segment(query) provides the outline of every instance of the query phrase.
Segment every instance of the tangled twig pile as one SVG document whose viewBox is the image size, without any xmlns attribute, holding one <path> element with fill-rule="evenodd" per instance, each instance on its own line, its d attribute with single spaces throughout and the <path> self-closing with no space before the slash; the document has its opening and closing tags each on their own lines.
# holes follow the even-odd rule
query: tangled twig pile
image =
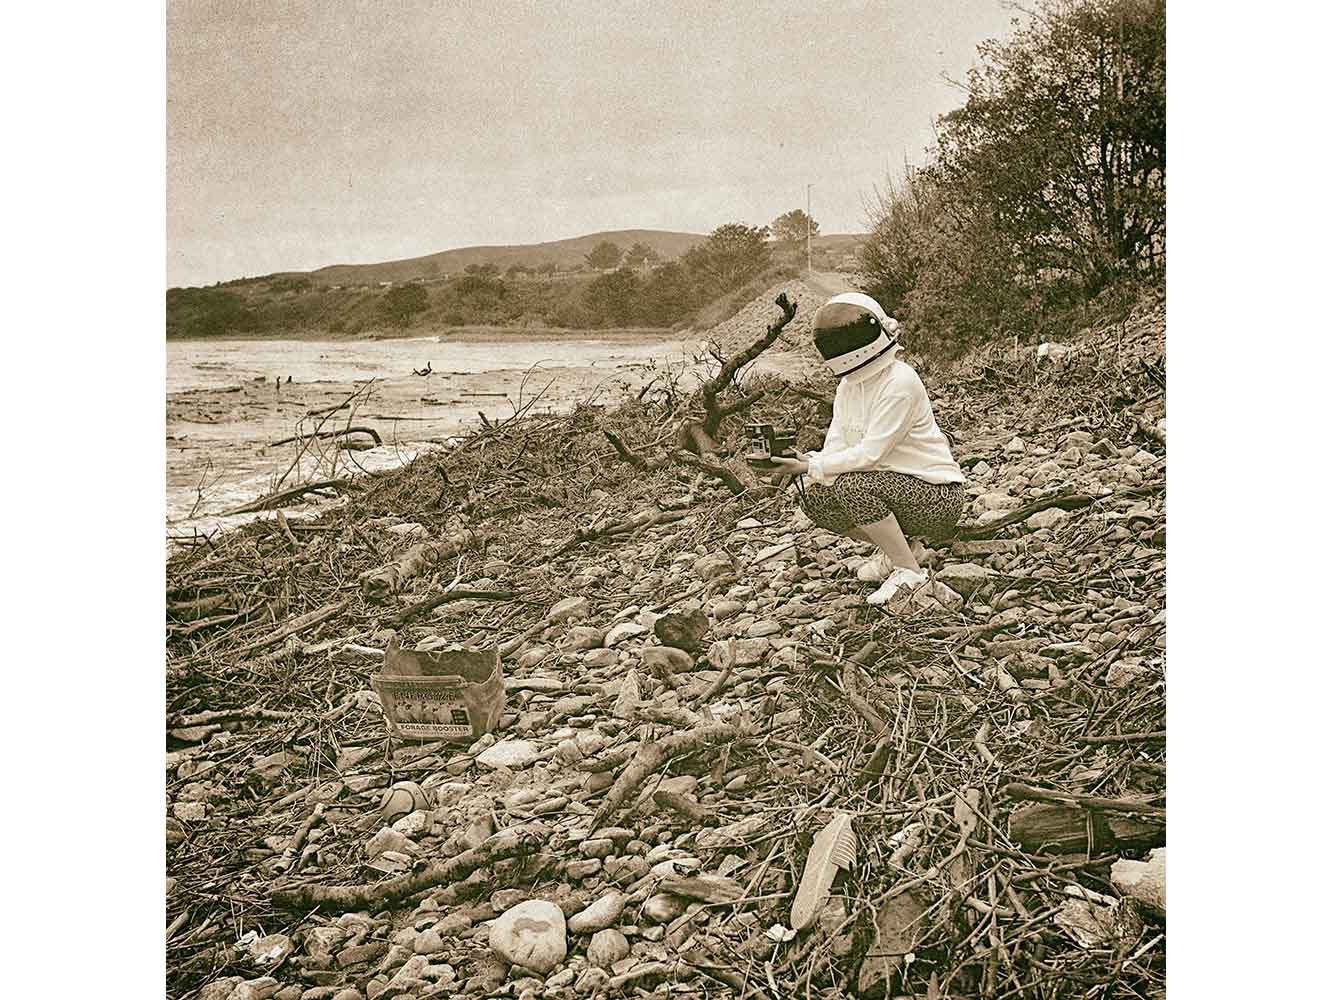
<svg viewBox="0 0 1333 1000">
<path fill-rule="evenodd" d="M 817 442 L 827 417 L 827 385 L 748 381 L 712 403 L 677 392 L 495 425 L 397 472 L 352 481 L 345 503 L 311 522 L 261 520 L 174 556 L 168 566 L 168 979 L 172 997 L 611 996 L 770 996 L 897 995 L 1027 997 L 1162 995 L 1166 924 L 1145 852 L 1164 846 L 1164 542 L 1160 318 L 1149 309 L 1122 328 L 1094 332 L 1060 364 L 979 354 L 953 374 L 928 377 L 974 486 L 974 516 L 956 539 L 924 553 L 937 582 L 890 611 L 868 608 L 854 574 L 858 546 L 810 526 L 783 495 L 737 464 L 741 490 L 676 458 L 679 426 L 742 401 L 764 419 L 802 428 L 802 447 Z M 499 730 L 469 745 L 390 743 L 369 679 L 394 634 L 407 645 L 500 647 L 510 706 Z M 835 821 L 848 827 L 811 922 L 793 934 L 792 902 L 819 832 Z M 729 469 L 741 419 L 721 416 L 695 458 Z M 386 787 L 415 781 L 405 814 L 380 811 Z"/>
</svg>

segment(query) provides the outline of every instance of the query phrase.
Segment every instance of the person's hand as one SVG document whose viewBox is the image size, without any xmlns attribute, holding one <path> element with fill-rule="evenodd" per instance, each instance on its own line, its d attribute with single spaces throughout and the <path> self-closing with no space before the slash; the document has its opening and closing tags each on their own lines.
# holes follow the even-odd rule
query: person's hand
<svg viewBox="0 0 1333 1000">
<path fill-rule="evenodd" d="M 772 456 L 770 460 L 776 471 L 786 475 L 795 475 L 808 473 L 809 467 L 808 458 L 804 453 L 796 452 L 794 457 L 786 457 Z"/>
</svg>

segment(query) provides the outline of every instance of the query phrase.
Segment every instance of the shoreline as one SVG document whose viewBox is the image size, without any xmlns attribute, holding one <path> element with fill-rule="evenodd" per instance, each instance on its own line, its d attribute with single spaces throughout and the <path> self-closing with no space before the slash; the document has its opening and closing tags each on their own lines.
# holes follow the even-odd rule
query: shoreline
<svg viewBox="0 0 1333 1000">
<path fill-rule="evenodd" d="M 697 340 L 703 335 L 693 329 L 675 330 L 671 328 L 618 328 L 596 329 L 491 327 L 469 326 L 435 328 L 395 332 L 384 331 L 340 334 L 322 330 L 283 331 L 279 333 L 251 333 L 235 332 L 217 336 L 181 336 L 164 338 L 167 344 L 245 343 L 295 341 L 310 343 L 373 343 L 389 341 L 437 340 L 440 344 L 459 343 L 481 343 L 497 340 L 524 340 L 599 341 L 637 343 L 648 341 Z"/>
</svg>

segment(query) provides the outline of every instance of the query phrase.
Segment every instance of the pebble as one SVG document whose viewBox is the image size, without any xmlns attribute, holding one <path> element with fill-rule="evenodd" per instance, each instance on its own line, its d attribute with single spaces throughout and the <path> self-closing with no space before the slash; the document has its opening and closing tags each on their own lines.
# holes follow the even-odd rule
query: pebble
<svg viewBox="0 0 1333 1000">
<path fill-rule="evenodd" d="M 272 934 L 254 941 L 248 948 L 248 955 L 251 961 L 258 966 L 267 967 L 275 965 L 285 959 L 293 950 L 294 946 L 290 938 L 283 934 Z"/>
<path fill-rule="evenodd" d="M 745 667 L 761 664 L 771 647 L 770 641 L 766 638 L 747 638 L 734 640 L 735 654 L 735 667 Z M 728 655 L 727 650 L 728 642 L 714 642 L 708 653 L 708 659 L 715 669 L 724 669 Z"/>
<path fill-rule="evenodd" d="M 1068 520 L 1071 516 L 1070 512 L 1057 508 L 1050 508 L 1037 512 L 1028 517 L 1025 522 L 1027 526 L 1035 530 L 1056 527 Z"/>
<path fill-rule="evenodd" d="M 565 918 L 560 908 L 547 900 L 531 899 L 509 908 L 492 924 L 489 934 L 489 945 L 492 951 L 510 963 L 545 975 L 553 970 L 564 961 L 567 951 Z"/>
<path fill-rule="evenodd" d="M 619 655 L 616 650 L 607 648 L 598 648 L 589 652 L 583 657 L 582 661 L 585 666 L 593 670 L 609 668 L 615 666 L 619 660 Z"/>
<path fill-rule="evenodd" d="M 566 647 L 575 650 L 585 650 L 598 648 L 604 645 L 605 633 L 599 628 L 588 626 L 575 626 L 569 630 L 567 638 Z"/>
<path fill-rule="evenodd" d="M 601 860 L 596 858 L 575 860 L 566 862 L 564 869 L 567 876 L 572 879 L 577 880 L 585 879 L 595 875 L 602 870 L 603 864 Z"/>
<path fill-rule="evenodd" d="M 512 770 L 521 770 L 533 764 L 540 755 L 540 748 L 536 743 L 524 740 L 504 740 L 484 750 L 476 759 L 477 763 L 493 769 L 502 767 Z"/>
<path fill-rule="evenodd" d="M 612 648 L 629 639 L 639 637 L 648 633 L 650 629 L 646 626 L 634 621 L 626 621 L 615 625 L 605 634 L 604 645 L 608 648 Z"/>
<path fill-rule="evenodd" d="M 721 621 L 735 617 L 745 610 L 745 605 L 737 601 L 722 599 L 713 604 L 711 610 L 714 619 Z"/>
<path fill-rule="evenodd" d="M 570 931 L 581 934 L 600 931 L 619 922 L 626 905 L 626 896 L 621 892 L 613 889 L 573 916 L 569 918 L 567 925 Z"/>
<path fill-rule="evenodd" d="M 655 673 L 669 671 L 673 673 L 692 671 L 695 662 L 693 657 L 683 650 L 668 646 L 650 646 L 644 648 L 640 654 L 642 664 L 647 669 Z"/>
<path fill-rule="evenodd" d="M 733 564 L 731 558 L 725 553 L 710 553 L 695 561 L 693 570 L 706 583 L 733 571 Z"/>
<path fill-rule="evenodd" d="M 641 701 L 642 695 L 637 671 L 632 669 L 626 674 L 619 687 L 619 691 L 611 713 L 617 718 L 627 720 L 633 719 L 637 708 Z"/>
<path fill-rule="evenodd" d="M 642 911 L 644 917 L 656 923 L 665 923 L 675 919 L 683 913 L 687 905 L 687 901 L 677 896 L 665 893 L 658 893 L 648 898 L 643 904 Z"/>
<path fill-rule="evenodd" d="M 548 620 L 554 623 L 559 623 L 586 618 L 589 613 L 590 607 L 587 597 L 583 596 L 573 596 L 562 600 L 553 605 L 548 615 Z"/>
<path fill-rule="evenodd" d="M 581 853 L 590 858 L 604 859 L 614 852 L 614 843 L 610 839 L 602 838 L 585 840 L 581 845 Z"/>
<path fill-rule="evenodd" d="M 407 836 L 391 827 L 383 827 L 365 844 L 364 851 L 367 857 L 371 859 L 377 858 L 389 850 L 404 853 L 414 850 L 415 846 Z"/>
<path fill-rule="evenodd" d="M 590 964 L 599 969 L 609 969 L 616 963 L 630 955 L 630 944 L 623 933 L 613 928 L 605 928 L 597 931 L 593 936 L 587 948 L 587 957 Z"/>
<path fill-rule="evenodd" d="M 437 930 L 430 928 L 417 934 L 413 947 L 414 952 L 419 955 L 430 955 L 440 953 L 444 948 L 443 939 Z"/>
<path fill-rule="evenodd" d="M 988 583 L 991 575 L 986 569 L 974 563 L 949 564 L 934 573 L 935 579 L 966 597 L 970 597 Z"/>
</svg>

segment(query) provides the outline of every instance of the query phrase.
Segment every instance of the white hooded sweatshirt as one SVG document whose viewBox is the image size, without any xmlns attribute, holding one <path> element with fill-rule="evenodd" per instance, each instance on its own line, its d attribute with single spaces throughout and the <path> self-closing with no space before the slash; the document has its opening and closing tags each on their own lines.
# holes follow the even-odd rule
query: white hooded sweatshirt
<svg viewBox="0 0 1333 1000">
<path fill-rule="evenodd" d="M 896 357 L 901 348 L 895 347 L 880 358 L 842 378 L 834 396 L 832 421 L 822 449 L 808 454 L 809 476 L 817 483 L 828 485 L 840 474 L 855 471 L 892 471 L 910 475 L 934 484 L 965 482 L 965 477 L 952 455 L 946 438 L 936 423 L 926 389 L 914 369 Z"/>
</svg>

